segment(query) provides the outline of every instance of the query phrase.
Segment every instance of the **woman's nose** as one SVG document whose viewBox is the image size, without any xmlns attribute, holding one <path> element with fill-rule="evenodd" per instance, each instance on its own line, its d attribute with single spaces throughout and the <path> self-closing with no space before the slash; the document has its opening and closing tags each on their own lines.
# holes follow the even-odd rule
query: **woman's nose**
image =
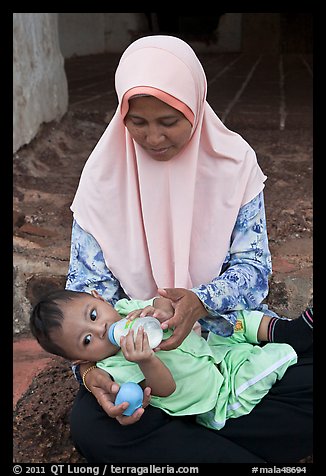
<svg viewBox="0 0 326 476">
<path fill-rule="evenodd" d="M 149 146 L 154 147 L 155 147 L 161 144 L 165 139 L 165 137 L 160 128 L 153 126 L 149 126 L 147 130 L 146 137 L 146 141 Z"/>
</svg>

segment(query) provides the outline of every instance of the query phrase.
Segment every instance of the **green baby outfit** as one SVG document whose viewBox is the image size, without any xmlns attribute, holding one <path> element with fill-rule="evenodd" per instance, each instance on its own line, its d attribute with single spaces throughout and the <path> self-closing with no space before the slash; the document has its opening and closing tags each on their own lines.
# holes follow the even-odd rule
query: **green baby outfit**
<svg viewBox="0 0 326 476">
<path fill-rule="evenodd" d="M 277 379 L 281 379 L 288 367 L 297 362 L 297 356 L 291 345 L 270 343 L 260 347 L 257 341 L 257 332 L 263 313 L 258 311 L 240 311 L 234 334 L 230 337 L 226 338 L 209 333 L 207 341 L 192 330 L 177 349 L 156 352 L 157 357 L 168 367 L 176 382 L 176 390 L 168 397 L 151 396 L 150 404 L 174 416 L 196 415 L 197 422 L 211 429 L 221 429 L 228 418 L 235 418 L 249 413 L 268 392 Z M 97 363 L 98 367 L 108 372 L 118 384 L 130 381 L 138 383 L 145 379 L 137 364 L 126 360 L 121 350 L 115 355 Z M 123 299 L 117 302 L 115 308 L 123 318 L 130 312 L 152 304 L 153 300 L 145 301 Z M 172 330 L 166 330 L 162 339 L 166 339 L 172 334 Z"/>
</svg>

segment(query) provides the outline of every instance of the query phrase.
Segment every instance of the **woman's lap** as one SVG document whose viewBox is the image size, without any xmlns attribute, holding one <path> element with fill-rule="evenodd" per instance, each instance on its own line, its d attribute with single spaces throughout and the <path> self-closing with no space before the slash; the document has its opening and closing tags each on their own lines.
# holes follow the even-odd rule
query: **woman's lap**
<svg viewBox="0 0 326 476">
<path fill-rule="evenodd" d="M 76 398 L 71 415 L 71 430 L 73 440 L 77 448 L 89 463 L 154 463 L 158 464 L 205 463 L 225 463 L 236 462 L 259 463 L 264 461 L 239 446 L 218 435 L 216 431 L 206 429 L 197 424 L 190 418 L 172 418 L 160 410 L 149 406 L 138 423 L 128 426 L 122 426 L 116 421 L 107 416 L 99 406 L 94 397 L 83 388 L 81 388 Z"/>
<path fill-rule="evenodd" d="M 249 415 L 229 420 L 224 428 L 218 431 L 209 430 L 193 422 L 193 418 L 172 418 L 154 407 L 148 407 L 140 421 L 132 426 L 122 426 L 115 420 L 107 416 L 99 406 L 94 397 L 83 388 L 79 390 L 71 414 L 71 427 L 72 437 L 76 447 L 90 463 L 188 463 L 257 463 L 266 461 L 272 463 L 293 463 L 312 453 L 312 358 L 308 356 L 300 359 L 297 365 L 289 368 L 282 380 L 276 383 L 271 391 Z"/>
</svg>

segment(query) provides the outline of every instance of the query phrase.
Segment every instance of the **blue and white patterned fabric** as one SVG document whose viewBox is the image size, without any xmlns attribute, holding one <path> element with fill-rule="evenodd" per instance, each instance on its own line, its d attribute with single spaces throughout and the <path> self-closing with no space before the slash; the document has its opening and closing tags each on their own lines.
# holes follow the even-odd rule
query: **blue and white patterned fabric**
<svg viewBox="0 0 326 476">
<path fill-rule="evenodd" d="M 271 272 L 271 257 L 268 245 L 263 191 L 240 209 L 231 239 L 230 248 L 223 265 L 222 272 L 211 281 L 191 289 L 202 302 L 209 314 L 199 321 L 203 328 L 221 336 L 231 336 L 236 320 L 237 310 L 250 309 L 263 310 L 266 314 L 278 317 L 275 313 L 268 310 L 266 305 L 261 304 L 268 293 L 268 279 Z M 102 297 L 113 305 L 120 299 L 125 296 L 119 282 L 105 264 L 103 254 L 96 240 L 86 232 L 74 220 L 72 228 L 70 264 L 67 278 L 66 289 L 89 292 L 93 289 L 97 290 Z"/>
</svg>

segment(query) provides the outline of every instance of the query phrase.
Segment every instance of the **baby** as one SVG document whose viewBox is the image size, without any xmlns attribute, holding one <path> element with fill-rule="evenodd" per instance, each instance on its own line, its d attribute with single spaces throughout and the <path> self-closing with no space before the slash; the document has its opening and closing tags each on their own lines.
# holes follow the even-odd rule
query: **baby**
<svg viewBox="0 0 326 476">
<path fill-rule="evenodd" d="M 107 336 L 109 326 L 126 316 L 131 320 L 138 317 L 152 315 L 163 322 L 173 316 L 174 308 L 168 299 L 159 297 L 146 301 L 122 299 L 113 307 L 95 291 L 88 293 L 61 290 L 49 294 L 36 305 L 31 315 L 30 325 L 32 332 L 44 350 L 71 360 L 96 362 L 98 367 L 108 372 L 119 385 L 128 381 L 139 383 L 143 388 L 150 387 L 152 394 L 150 404 L 157 407 L 174 416 L 195 415 L 198 423 L 213 429 L 221 429 L 228 418 L 235 418 L 250 412 L 268 392 L 277 379 L 281 379 L 288 367 L 297 362 L 297 355 L 293 347 L 286 343 L 267 343 L 261 347 L 260 340 L 267 340 L 268 328 L 264 320 L 273 321 L 259 311 L 239 311 L 234 334 L 226 339 L 209 332 L 207 340 L 192 330 L 178 348 L 167 351 L 150 348 L 147 335 L 141 327 L 135 337 L 132 329 L 120 342 L 121 349 L 110 342 Z M 311 345 L 311 328 L 307 325 L 300 339 L 300 350 Z M 163 339 L 168 338 L 174 332 L 169 329 L 163 332 Z M 292 322 L 284 319 L 284 325 L 291 329 Z"/>
</svg>

